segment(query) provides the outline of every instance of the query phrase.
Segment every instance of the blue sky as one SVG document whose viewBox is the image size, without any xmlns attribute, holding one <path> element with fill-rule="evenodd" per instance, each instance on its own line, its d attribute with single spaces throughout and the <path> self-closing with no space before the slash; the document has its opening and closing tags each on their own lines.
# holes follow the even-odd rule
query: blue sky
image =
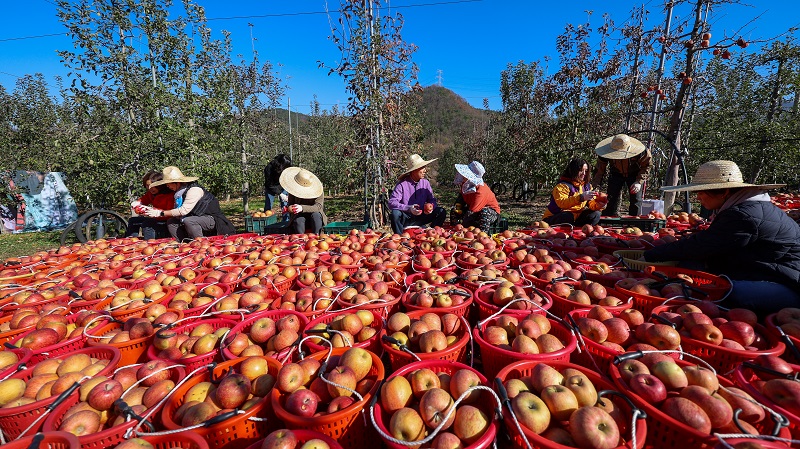
<svg viewBox="0 0 800 449">
<path fill-rule="evenodd" d="M 644 4 L 650 12 L 648 25 L 652 27 L 664 21 L 663 0 L 626 1 L 614 0 L 604 1 L 572 0 L 557 2 L 533 0 L 393 0 L 388 3 L 405 17 L 404 39 L 420 47 L 413 58 L 420 68 L 419 81 L 424 86 L 437 84 L 440 69 L 442 85 L 454 91 L 476 107 L 482 107 L 483 99 L 488 98 L 492 109 L 500 109 L 499 88 L 500 73 L 508 64 L 523 60 L 528 62 L 556 55 L 555 42 L 567 23 L 579 24 L 587 21 L 587 10 L 593 10 L 592 25 L 601 24 L 601 13 L 609 13 L 618 24 L 627 19 L 632 8 Z M 250 24 L 260 58 L 272 62 L 290 88 L 288 94 L 294 111 L 307 112 L 315 94 L 325 110 L 336 104 L 345 105 L 347 97 L 342 80 L 319 68 L 317 60 L 333 64 L 340 55 L 327 37 L 331 34 L 324 0 L 295 0 L 290 2 L 273 0 L 194 0 L 203 6 L 216 37 L 221 37 L 222 29 L 231 32 L 236 52 L 247 56 L 251 53 Z M 22 39 L 28 37 L 63 33 L 64 29 L 55 14 L 56 6 L 51 0 L 4 1 L 0 20 L 0 84 L 12 91 L 17 77 L 40 72 L 52 83 L 56 75 L 66 76 L 67 71 L 60 62 L 55 50 L 71 47 L 72 43 L 65 35 Z M 796 0 L 747 0 L 748 5 L 729 5 L 712 14 L 712 34 L 717 37 L 742 29 L 745 39 L 752 40 L 773 37 L 800 23 Z M 328 0 L 330 9 L 337 9 L 339 0 Z"/>
</svg>

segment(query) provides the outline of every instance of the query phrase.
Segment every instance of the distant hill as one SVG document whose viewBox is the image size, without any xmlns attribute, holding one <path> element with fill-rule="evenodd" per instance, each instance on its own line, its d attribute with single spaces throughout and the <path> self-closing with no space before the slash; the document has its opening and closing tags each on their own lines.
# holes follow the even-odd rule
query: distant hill
<svg viewBox="0 0 800 449">
<path fill-rule="evenodd" d="M 458 136 L 468 136 L 479 130 L 485 129 L 489 119 L 486 111 L 474 108 L 465 100 L 447 88 L 436 86 L 428 86 L 423 89 L 421 110 L 424 132 L 424 143 L 426 147 L 431 149 L 431 153 L 426 156 L 440 157 L 443 151 L 452 145 Z"/>
</svg>

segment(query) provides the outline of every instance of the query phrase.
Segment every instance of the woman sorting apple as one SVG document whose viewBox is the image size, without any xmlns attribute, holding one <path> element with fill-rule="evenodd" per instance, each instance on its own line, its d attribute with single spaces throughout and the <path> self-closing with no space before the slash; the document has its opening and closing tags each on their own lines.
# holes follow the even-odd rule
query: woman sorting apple
<svg viewBox="0 0 800 449">
<path fill-rule="evenodd" d="M 564 224 L 579 226 L 587 224 L 596 225 L 600 219 L 600 211 L 606 206 L 606 201 L 597 192 L 593 191 L 589 178 L 590 169 L 588 164 L 584 159 L 576 158 L 568 163 L 558 182 L 552 190 L 550 201 L 543 215 L 543 220 L 551 225 Z"/>
<path fill-rule="evenodd" d="M 732 281 L 732 291 L 720 305 L 728 307 L 738 307 L 750 309 L 762 317 L 786 307 L 800 307 L 800 227 L 787 214 L 772 203 L 767 191 L 783 186 L 779 184 L 759 185 L 744 183 L 740 169 L 733 161 L 716 160 L 702 164 L 697 170 L 690 184 L 661 188 L 665 191 L 685 191 L 696 192 L 700 205 L 713 212 L 710 227 L 675 242 L 657 246 L 645 252 L 643 256 L 647 262 L 682 261 L 682 265 L 728 276 Z"/>
<path fill-rule="evenodd" d="M 318 177 L 308 170 L 297 167 L 290 167 L 283 170 L 280 176 L 280 185 L 288 192 L 288 210 L 291 215 L 288 226 L 291 234 L 304 234 L 308 232 L 318 235 L 327 221 L 327 217 L 324 212 L 324 197 L 323 186 Z"/>
<path fill-rule="evenodd" d="M 629 215 L 636 216 L 640 215 L 644 190 L 643 186 L 652 167 L 652 158 L 651 153 L 641 141 L 623 134 L 619 134 L 612 137 L 607 138 L 598 143 L 595 149 L 598 159 L 594 175 L 592 179 L 592 185 L 599 187 L 603 180 L 607 167 L 609 168 L 608 187 L 607 185 L 608 201 L 603 215 L 612 216 L 617 216 L 623 187 L 627 186 L 630 199 L 630 203 L 628 211 Z"/>
<path fill-rule="evenodd" d="M 397 183 L 388 201 L 388 205 L 391 210 L 391 224 L 394 233 L 401 234 L 407 226 L 423 226 L 427 224 L 434 226 L 441 226 L 446 218 L 446 211 L 437 205 L 430 182 L 425 177 L 427 170 L 427 166 L 438 159 L 426 160 L 416 154 L 411 154 L 408 159 L 407 170 L 400 175 Z"/>
<path fill-rule="evenodd" d="M 473 161 L 467 165 L 461 164 L 455 164 L 456 173 L 454 183 L 459 189 L 459 196 L 455 203 L 464 211 L 459 216 L 464 227 L 475 226 L 487 232 L 494 223 L 498 220 L 501 210 L 495 195 L 482 179 L 486 169 L 477 161 Z"/>
</svg>

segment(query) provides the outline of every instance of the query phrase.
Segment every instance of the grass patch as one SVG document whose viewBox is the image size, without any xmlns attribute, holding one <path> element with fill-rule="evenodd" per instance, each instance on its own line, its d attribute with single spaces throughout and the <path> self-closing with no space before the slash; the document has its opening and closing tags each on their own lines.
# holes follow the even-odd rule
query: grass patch
<svg viewBox="0 0 800 449">
<path fill-rule="evenodd" d="M 0 260 L 4 260 L 8 258 L 34 254 L 39 251 L 47 250 L 59 247 L 61 231 L 55 231 L 53 232 L 35 232 L 15 234 L 0 234 Z"/>
</svg>

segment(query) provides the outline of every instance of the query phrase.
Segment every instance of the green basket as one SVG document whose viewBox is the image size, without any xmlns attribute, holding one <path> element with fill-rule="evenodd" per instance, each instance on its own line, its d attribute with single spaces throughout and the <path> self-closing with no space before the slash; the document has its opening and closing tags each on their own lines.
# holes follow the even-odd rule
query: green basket
<svg viewBox="0 0 800 449">
<path fill-rule="evenodd" d="M 249 216 L 245 217 L 245 230 L 249 233 L 253 233 L 262 234 L 266 227 L 275 223 L 278 221 L 278 215 L 273 215 L 268 217 L 260 217 L 256 218 Z"/>
<path fill-rule="evenodd" d="M 329 234 L 345 234 L 354 229 L 362 231 L 366 231 L 369 226 L 369 223 L 365 221 L 356 221 L 352 222 L 332 222 L 323 227 L 323 232 Z"/>
<path fill-rule="evenodd" d="M 507 219 L 504 217 L 499 217 L 492 226 L 491 224 L 488 234 L 493 235 L 504 231 L 509 229 Z"/>
<path fill-rule="evenodd" d="M 628 218 L 624 217 L 601 217 L 598 224 L 603 226 L 618 227 L 636 227 L 645 232 L 655 232 L 659 229 L 665 227 L 666 221 L 662 219 L 639 218 L 633 217 Z"/>
<path fill-rule="evenodd" d="M 677 266 L 679 262 L 675 261 L 655 262 L 651 262 L 640 260 L 645 251 L 646 250 L 618 250 L 613 252 L 613 255 L 617 257 L 622 258 L 626 266 L 629 268 L 637 270 L 643 270 L 648 266 Z"/>
</svg>

